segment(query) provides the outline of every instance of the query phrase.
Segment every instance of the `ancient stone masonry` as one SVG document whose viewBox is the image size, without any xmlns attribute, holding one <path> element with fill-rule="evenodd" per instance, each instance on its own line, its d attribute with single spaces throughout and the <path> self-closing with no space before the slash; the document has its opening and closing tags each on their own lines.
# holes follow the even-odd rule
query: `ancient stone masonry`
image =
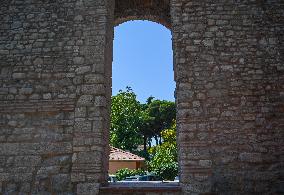
<svg viewBox="0 0 284 195">
<path fill-rule="evenodd" d="M 145 19 L 157 22 L 172 30 L 174 54 L 174 68 L 176 85 L 177 119 L 181 194 L 284 194 L 284 177 L 283 173 L 284 123 L 284 65 L 283 60 L 284 4 L 283 0 L 202 0 L 83 0 L 66 0 L 56 1 L 34 0 L 2 0 L 0 10 L 0 194 L 32 194 L 89 195 L 101 193 L 115 192 L 106 188 L 108 164 L 108 132 L 110 119 L 111 73 L 113 30 L 114 26 L 126 21 L 136 19 Z M 144 192 L 160 194 L 167 192 Z M 130 193 L 136 193 L 134 188 Z M 118 190 L 117 194 L 124 193 Z"/>
<path fill-rule="evenodd" d="M 1 99 L 0 172 L 0 194 L 14 194 L 19 191 L 23 194 L 43 194 L 48 192 L 54 194 L 90 194 L 98 190 L 97 185 L 106 181 L 107 161 L 103 159 L 108 153 L 106 130 L 109 119 L 107 107 L 110 103 L 106 97 L 110 97 L 110 77 L 112 53 L 112 5 L 102 0 L 88 1 L 36 1 L 29 0 L 25 1 L 2 1 L 0 11 L 0 37 Z"/>
<path fill-rule="evenodd" d="M 283 167 L 283 108 L 284 99 L 283 93 L 284 81 L 283 49 L 284 5 L 282 1 L 201 1 L 173 0 L 171 6 L 173 35 L 175 55 L 175 68 L 177 87 L 177 108 L 179 155 L 181 182 L 184 192 L 197 193 L 212 192 L 218 194 L 278 194 L 283 193 Z"/>
<path fill-rule="evenodd" d="M 140 19 L 138 20 L 149 20 L 157 22 L 169 28 L 171 27 L 170 6 L 170 0 L 116 0 L 115 3 L 115 9 L 114 18 L 115 16 L 114 24 L 117 25 L 127 21 Z"/>
</svg>

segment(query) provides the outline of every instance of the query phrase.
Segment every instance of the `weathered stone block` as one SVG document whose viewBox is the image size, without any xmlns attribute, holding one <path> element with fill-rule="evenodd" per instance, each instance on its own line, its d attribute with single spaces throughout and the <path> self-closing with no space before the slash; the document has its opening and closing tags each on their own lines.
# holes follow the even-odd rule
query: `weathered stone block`
<svg viewBox="0 0 284 195">
<path fill-rule="evenodd" d="M 15 157 L 8 157 L 6 164 L 8 166 L 14 166 L 18 167 L 23 166 L 38 166 L 41 162 L 41 157 L 39 156 L 17 156 Z"/>
<path fill-rule="evenodd" d="M 12 77 L 15 79 L 22 79 L 26 77 L 26 73 L 13 73 Z"/>
<path fill-rule="evenodd" d="M 105 78 L 104 75 L 100 74 L 88 74 L 86 75 L 85 75 L 84 79 L 87 84 L 101 84 L 105 82 Z"/>
<path fill-rule="evenodd" d="M 103 95 L 105 92 L 105 86 L 102 84 L 96 84 L 92 85 L 83 85 L 81 90 L 83 94 Z"/>
<path fill-rule="evenodd" d="M 87 106 L 92 105 L 93 101 L 93 95 L 84 95 L 80 96 L 80 97 L 77 102 L 77 105 L 80 106 Z"/>
<path fill-rule="evenodd" d="M 59 193 L 60 192 L 68 192 L 72 191 L 72 188 L 70 176 L 69 174 L 60 174 L 52 176 L 51 181 L 52 191 L 55 192 Z"/>
<path fill-rule="evenodd" d="M 32 94 L 33 90 L 32 88 L 20 88 L 19 91 L 20 94 L 27 95 Z"/>
<path fill-rule="evenodd" d="M 75 72 L 78 74 L 83 74 L 91 71 L 91 67 L 89 66 L 81 66 L 77 68 Z"/>
<path fill-rule="evenodd" d="M 99 191 L 99 184 L 97 183 L 79 183 L 77 186 L 77 194 L 80 195 L 98 195 Z"/>
<path fill-rule="evenodd" d="M 248 153 L 244 152 L 246 153 L 242 153 L 239 155 L 239 159 L 242 161 L 246 162 L 250 162 L 255 163 L 260 162 L 262 161 L 261 154 L 262 153 Z"/>
<path fill-rule="evenodd" d="M 75 110 L 75 117 L 82 118 L 84 118 L 86 115 L 86 107 L 77 107 Z"/>
<path fill-rule="evenodd" d="M 74 131 L 77 132 L 91 132 L 92 130 L 92 123 L 90 121 L 86 121 L 82 120 L 84 121 L 75 121 Z"/>
<path fill-rule="evenodd" d="M 73 64 L 80 65 L 84 63 L 84 58 L 82 57 L 74 57 L 73 62 L 75 63 Z M 78 73 L 77 70 L 76 72 Z M 82 70 L 82 69 L 81 68 L 81 70 Z"/>
<path fill-rule="evenodd" d="M 106 108 L 107 104 L 105 96 L 96 96 L 95 99 L 94 105 L 97 106 L 105 106 Z"/>
<path fill-rule="evenodd" d="M 72 160 L 73 163 L 79 163 L 86 164 L 91 163 L 95 165 L 96 164 L 101 164 L 100 159 L 102 155 L 100 152 L 93 151 L 91 152 L 80 152 L 75 155 L 73 155 Z"/>
</svg>

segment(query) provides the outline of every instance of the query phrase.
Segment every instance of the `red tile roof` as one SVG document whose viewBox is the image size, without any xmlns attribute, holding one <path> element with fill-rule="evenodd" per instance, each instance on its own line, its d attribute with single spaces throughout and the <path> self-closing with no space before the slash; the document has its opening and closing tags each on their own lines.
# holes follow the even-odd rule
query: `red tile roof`
<svg viewBox="0 0 284 195">
<path fill-rule="evenodd" d="M 109 160 L 114 160 L 114 161 L 118 160 L 123 161 L 144 161 L 145 159 L 139 156 L 126 151 L 124 151 L 120 149 L 110 146 L 110 153 Z"/>
</svg>

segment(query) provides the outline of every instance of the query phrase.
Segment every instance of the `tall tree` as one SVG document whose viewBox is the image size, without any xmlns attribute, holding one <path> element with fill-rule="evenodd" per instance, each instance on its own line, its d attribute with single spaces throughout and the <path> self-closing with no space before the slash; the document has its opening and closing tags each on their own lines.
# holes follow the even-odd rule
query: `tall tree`
<svg viewBox="0 0 284 195">
<path fill-rule="evenodd" d="M 175 103 L 173 102 L 162 100 L 155 100 L 154 97 L 149 97 L 146 104 L 141 104 L 136 98 L 135 94 L 130 87 L 126 87 L 126 91 L 121 91 L 116 95 L 112 97 L 111 118 L 111 124 L 110 141 L 113 146 L 123 149 L 129 150 L 133 152 L 137 149 L 137 146 L 143 143 L 144 147 L 144 156 L 147 157 L 147 142 L 150 148 L 151 146 L 152 138 L 155 138 L 157 144 L 161 144 L 161 131 L 171 127 L 176 116 L 175 111 Z"/>
<path fill-rule="evenodd" d="M 156 140 L 156 144 L 161 144 L 161 131 L 165 129 L 171 128 L 173 124 L 176 117 L 176 112 L 175 103 L 170 101 L 162 100 L 153 100 L 153 98 L 148 98 L 146 109 L 146 111 L 148 114 L 148 119 L 150 119 L 146 122 L 148 123 L 149 127 L 148 127 L 152 132 L 151 136 Z"/>
<path fill-rule="evenodd" d="M 125 92 L 120 90 L 118 94 L 112 97 L 111 114 L 111 121 L 110 140 L 111 144 L 116 147 L 133 152 L 137 149 L 138 145 L 142 144 L 143 140 L 140 131 L 142 125 L 141 108 L 141 104 L 137 100 L 135 94 L 130 87 L 127 87 Z"/>
<path fill-rule="evenodd" d="M 151 144 L 151 139 L 154 135 L 154 132 L 152 128 L 152 125 L 154 118 L 149 116 L 149 112 L 148 114 L 147 110 L 144 110 L 140 113 L 142 113 L 142 123 L 140 127 L 140 133 L 142 134 L 143 138 L 143 143 L 144 153 L 147 153 L 147 143 Z"/>
</svg>

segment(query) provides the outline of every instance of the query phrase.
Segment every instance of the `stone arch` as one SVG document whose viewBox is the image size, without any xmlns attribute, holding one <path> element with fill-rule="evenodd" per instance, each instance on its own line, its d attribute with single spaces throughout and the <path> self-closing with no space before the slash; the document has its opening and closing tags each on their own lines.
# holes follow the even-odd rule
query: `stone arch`
<svg viewBox="0 0 284 195">
<path fill-rule="evenodd" d="M 172 29 L 176 90 L 178 139 L 180 170 L 180 185 L 184 194 L 278 194 L 283 192 L 282 164 L 283 160 L 282 150 L 284 141 L 283 130 L 283 54 L 282 33 L 284 29 L 283 16 L 283 0 L 257 1 L 233 1 L 221 0 L 215 1 L 185 0 L 116 0 L 115 18 L 113 14 L 115 0 L 63 0 L 53 1 L 1 1 L 0 12 L 0 168 L 0 194 L 74 194 L 81 195 L 98 194 L 107 182 L 109 117 L 111 94 L 111 74 L 113 26 L 129 20 L 138 19 L 145 19 L 157 22 Z M 145 189 L 139 188 L 126 193 L 136 192 L 146 194 Z M 116 187 L 113 191 L 99 194 L 121 194 Z"/>
<path fill-rule="evenodd" d="M 131 20 L 147 20 L 159 23 L 163 25 L 169 29 L 171 29 L 170 3 L 170 0 L 116 0 L 115 3 L 114 21 L 114 25 L 116 26 L 124 22 Z"/>
</svg>

